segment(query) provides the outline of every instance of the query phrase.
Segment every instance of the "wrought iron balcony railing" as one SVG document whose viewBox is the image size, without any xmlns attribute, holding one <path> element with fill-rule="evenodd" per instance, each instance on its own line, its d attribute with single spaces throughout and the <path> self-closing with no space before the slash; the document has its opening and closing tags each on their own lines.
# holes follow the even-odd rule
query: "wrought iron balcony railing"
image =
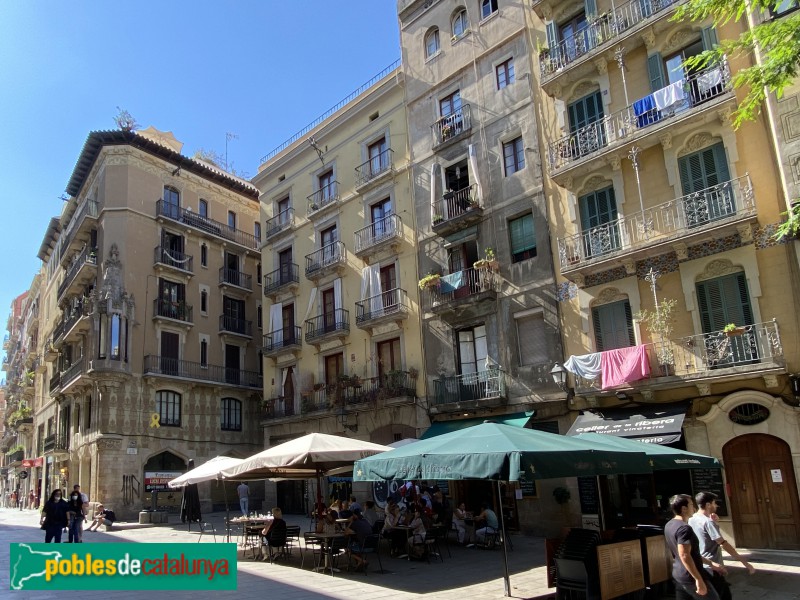
<svg viewBox="0 0 800 600">
<path fill-rule="evenodd" d="M 649 105 L 636 103 L 591 123 L 549 144 L 548 158 L 551 170 L 558 170 L 601 150 L 624 143 L 630 143 L 643 133 L 649 133 L 672 117 L 682 115 L 693 108 L 730 92 L 730 71 L 726 60 L 722 63 L 691 75 L 685 79 L 667 86 L 652 96 L 668 90 L 667 97 L 678 100 L 663 109 L 654 108 L 644 108 Z"/>
<path fill-rule="evenodd" d="M 328 206 L 336 203 L 340 200 L 339 191 L 339 181 L 334 181 L 329 184 L 321 188 L 307 197 L 308 205 L 307 214 L 311 215 Z"/>
<path fill-rule="evenodd" d="M 383 174 L 393 171 L 393 150 L 389 148 L 355 168 L 355 187 L 363 186 Z"/>
<path fill-rule="evenodd" d="M 175 301 L 154 299 L 154 316 L 166 318 L 191 323 L 193 322 L 193 306 L 185 304 L 185 301 Z"/>
<path fill-rule="evenodd" d="M 305 339 L 306 343 L 312 343 L 317 340 L 338 332 L 349 332 L 350 328 L 349 311 L 345 309 L 337 309 L 312 318 L 305 321 Z"/>
<path fill-rule="evenodd" d="M 391 370 L 378 377 L 366 378 L 347 378 L 334 383 L 320 386 L 309 394 L 304 395 L 301 405 L 302 413 L 321 412 L 340 410 L 345 406 L 367 403 L 376 404 L 379 400 L 388 401 L 399 398 L 416 398 L 417 371 Z"/>
<path fill-rule="evenodd" d="M 44 452 L 65 451 L 69 450 L 69 445 L 68 436 L 61 434 L 52 434 L 45 437 L 43 448 Z"/>
<path fill-rule="evenodd" d="M 306 270 L 305 268 L 306 277 L 314 277 L 327 268 L 346 263 L 346 250 L 343 242 L 338 241 L 327 245 L 320 249 L 310 254 L 306 255 Z"/>
<path fill-rule="evenodd" d="M 97 268 L 97 248 L 91 248 L 87 245 L 80 253 L 70 267 L 58 289 L 58 295 L 60 299 L 74 281 L 80 271 L 87 265 Z"/>
<path fill-rule="evenodd" d="M 81 297 L 64 311 L 62 321 L 64 325 L 64 331 L 65 335 L 71 331 L 75 324 L 88 314 L 88 310 L 90 303 L 88 299 L 84 297 Z"/>
<path fill-rule="evenodd" d="M 492 291 L 497 291 L 498 285 L 497 278 L 493 272 L 487 269 L 476 269 L 473 267 L 441 277 L 437 286 L 428 289 L 429 305 L 434 308 L 456 302 L 462 299 L 467 299 L 483 292 Z"/>
<path fill-rule="evenodd" d="M 189 273 L 193 273 L 193 256 L 162 246 L 157 246 L 154 250 L 154 264 L 162 264 Z"/>
<path fill-rule="evenodd" d="M 243 289 L 252 290 L 252 276 L 243 272 L 236 270 L 223 267 L 219 269 L 219 284 L 229 284 Z"/>
<path fill-rule="evenodd" d="M 647 247 L 656 242 L 673 239 L 703 230 L 718 223 L 755 215 L 754 190 L 748 173 L 741 177 L 669 201 L 647 209 L 643 212 L 638 211 L 585 231 L 558 239 L 559 262 L 562 270 L 569 270 L 634 249 Z"/>
<path fill-rule="evenodd" d="M 67 251 L 82 223 L 85 217 L 90 217 L 96 219 L 99 214 L 99 203 L 94 200 L 86 199 L 78 208 L 65 229 L 61 245 L 62 252 Z"/>
<path fill-rule="evenodd" d="M 408 315 L 409 309 L 409 304 L 406 290 L 396 288 L 381 293 L 356 303 L 356 320 L 357 326 L 368 324 L 373 321 L 381 320 L 385 317 L 395 319 L 404 318 Z"/>
<path fill-rule="evenodd" d="M 169 219 L 189 226 L 209 234 L 237 244 L 247 249 L 257 250 L 261 240 L 253 235 L 209 218 L 192 211 L 173 204 L 167 203 L 159 199 L 156 203 L 156 210 L 157 216 Z"/>
<path fill-rule="evenodd" d="M 262 419 L 273 419 L 291 417 L 299 413 L 295 412 L 294 399 L 281 396 L 279 397 L 273 397 L 269 399 L 263 404 L 261 414 Z"/>
<path fill-rule="evenodd" d="M 49 385 L 48 389 L 51 396 L 61 387 L 61 373 L 57 371 L 54 372 L 49 381 Z"/>
<path fill-rule="evenodd" d="M 219 331 L 237 334 L 243 336 L 252 337 L 252 321 L 228 315 L 220 315 L 219 320 Z"/>
<path fill-rule="evenodd" d="M 85 357 L 81 357 L 61 373 L 61 388 L 64 389 L 82 375 L 85 371 L 85 366 L 86 364 Z"/>
<path fill-rule="evenodd" d="M 478 197 L 476 184 L 473 184 L 456 191 L 447 191 L 442 197 L 437 200 L 433 206 L 433 220 L 432 225 L 434 229 L 440 226 L 471 212 L 478 214 L 482 208 Z"/>
<path fill-rule="evenodd" d="M 378 220 L 367 226 L 355 232 L 355 253 L 359 255 L 379 246 L 388 241 L 400 238 L 402 234 L 402 220 L 398 215 L 392 214 Z"/>
<path fill-rule="evenodd" d="M 506 397 L 506 391 L 505 372 L 498 367 L 489 367 L 488 369 L 471 373 L 442 378 L 434 380 L 434 405 L 441 405 L 451 404 L 468 401 L 472 401 Z"/>
<path fill-rule="evenodd" d="M 293 207 L 279 213 L 274 217 L 266 221 L 265 234 L 265 239 L 268 240 L 284 231 L 290 230 L 294 225 L 294 219 L 295 215 Z"/>
<path fill-rule="evenodd" d="M 463 104 L 459 109 L 450 114 L 437 119 L 431 126 L 433 137 L 433 145 L 435 147 L 457 137 L 461 134 L 471 130 L 471 108 L 469 104 Z"/>
<path fill-rule="evenodd" d="M 301 345 L 302 337 L 301 326 L 291 326 L 289 327 L 283 327 L 282 329 L 268 333 L 263 336 L 263 350 L 265 354 L 273 354 L 287 348 Z"/>
<path fill-rule="evenodd" d="M 597 47 L 622 36 L 640 23 L 679 3 L 681 0 L 632 0 L 594 17 L 593 22 L 575 32 L 573 36 L 540 53 L 540 70 L 543 81 L 548 79 L 593 51 Z"/>
<path fill-rule="evenodd" d="M 144 374 L 161 375 L 168 377 L 207 382 L 221 383 L 259 389 L 263 387 L 263 377 L 256 371 L 252 371 L 230 368 L 217 365 L 205 364 L 181 360 L 154 355 L 146 355 L 144 359 Z"/>
<path fill-rule="evenodd" d="M 285 286 L 299 283 L 299 265 L 292 263 L 283 265 L 276 270 L 264 275 L 264 283 L 263 287 L 265 295 L 273 294 Z"/>
</svg>

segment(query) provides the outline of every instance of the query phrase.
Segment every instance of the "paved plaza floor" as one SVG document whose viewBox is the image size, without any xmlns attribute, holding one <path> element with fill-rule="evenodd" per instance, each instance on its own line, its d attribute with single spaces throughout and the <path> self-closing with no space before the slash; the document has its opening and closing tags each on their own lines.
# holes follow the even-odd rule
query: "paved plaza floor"
<svg viewBox="0 0 800 600">
<path fill-rule="evenodd" d="M 378 573 L 378 561 L 371 556 L 368 574 L 342 572 L 333 577 L 311 571 L 308 567 L 300 569 L 299 552 L 295 551 L 295 557 L 284 562 L 271 564 L 238 557 L 238 590 L 234 592 L 65 592 L 61 591 L 9 592 L 9 542 L 43 542 L 43 532 L 38 527 L 38 513 L 0 508 L 0 569 L 0 597 L 40 600 L 62 597 L 66 594 L 86 600 L 102 599 L 167 598 L 174 599 L 211 597 L 242 600 L 272 598 L 277 600 L 314 599 L 370 600 L 419 598 L 455 600 L 504 598 L 502 550 L 480 550 L 452 545 L 444 553 L 444 562 L 418 562 L 381 556 L 384 573 Z M 800 552 L 784 552 L 744 551 L 759 571 L 753 576 L 747 576 L 743 569 L 732 565 L 730 576 L 735 600 L 800 600 Z M 512 597 L 542 600 L 555 598 L 555 588 L 547 588 L 543 538 L 512 535 L 513 550 L 509 552 Z M 169 523 L 159 525 L 119 524 L 110 532 L 84 532 L 84 542 L 108 543 L 113 542 L 153 543 L 158 542 L 198 542 L 199 532 L 195 524 L 191 531 L 173 515 Z M 224 540 L 224 514 L 214 513 L 203 518 L 216 526 L 218 543 Z M 290 515 L 285 518 L 289 524 L 300 525 L 303 532 L 308 529 L 309 519 Z M 199 543 L 215 543 L 213 536 L 205 534 Z"/>
</svg>

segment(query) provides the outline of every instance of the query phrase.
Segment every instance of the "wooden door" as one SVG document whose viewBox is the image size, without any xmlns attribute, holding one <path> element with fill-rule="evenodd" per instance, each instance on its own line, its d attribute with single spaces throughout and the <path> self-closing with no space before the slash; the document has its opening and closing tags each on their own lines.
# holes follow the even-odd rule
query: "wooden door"
<svg viewBox="0 0 800 600">
<path fill-rule="evenodd" d="M 283 303 L 282 308 L 283 338 L 284 345 L 292 344 L 296 342 L 294 316 L 294 310 L 293 303 Z"/>
<path fill-rule="evenodd" d="M 800 550 L 800 505 L 789 446 L 781 439 L 766 434 L 750 434 L 737 437 L 723 447 L 723 457 L 730 490 L 732 515 L 737 547 L 766 548 L 789 550 Z"/>
<path fill-rule="evenodd" d="M 336 317 L 335 294 L 334 289 L 329 289 L 322 292 L 323 324 L 323 333 L 332 332 L 336 330 Z"/>
<path fill-rule="evenodd" d="M 163 331 L 161 333 L 161 373 L 178 375 L 179 351 L 179 346 L 180 336 L 175 333 Z"/>
<path fill-rule="evenodd" d="M 238 385 L 240 376 L 240 347 L 235 345 L 227 344 L 225 346 L 225 370 L 226 382 Z"/>
</svg>

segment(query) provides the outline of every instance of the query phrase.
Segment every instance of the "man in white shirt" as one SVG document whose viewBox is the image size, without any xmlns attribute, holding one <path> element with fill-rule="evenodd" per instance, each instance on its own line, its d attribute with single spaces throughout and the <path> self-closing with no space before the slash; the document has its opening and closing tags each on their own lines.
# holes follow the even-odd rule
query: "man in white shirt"
<svg viewBox="0 0 800 600">
<path fill-rule="evenodd" d="M 239 498 L 240 504 L 240 508 L 244 517 L 248 517 L 249 507 L 249 487 L 244 481 L 237 487 L 237 491 Z"/>
</svg>

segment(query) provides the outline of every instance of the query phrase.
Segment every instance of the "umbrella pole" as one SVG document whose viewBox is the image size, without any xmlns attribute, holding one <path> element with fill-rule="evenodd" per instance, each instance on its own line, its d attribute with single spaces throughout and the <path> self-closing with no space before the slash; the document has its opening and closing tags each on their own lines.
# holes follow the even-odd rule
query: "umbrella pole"
<svg viewBox="0 0 800 600">
<path fill-rule="evenodd" d="M 503 542 L 504 575 L 504 580 L 505 596 L 510 598 L 510 581 L 508 563 L 507 545 L 505 525 L 503 513 L 503 500 L 499 480 L 496 481 L 497 485 L 499 516 Z"/>
<path fill-rule="evenodd" d="M 226 511 L 226 524 L 227 538 L 227 542 L 230 543 L 230 528 L 231 526 L 230 521 L 229 506 L 227 497 L 226 484 L 225 480 L 222 478 L 223 494 L 225 503 Z"/>
<path fill-rule="evenodd" d="M 316 477 L 317 488 L 316 493 L 316 511 L 317 519 L 321 519 L 323 512 L 322 504 L 321 483 L 321 474 L 320 470 L 317 470 Z"/>
<path fill-rule="evenodd" d="M 605 531 L 606 527 L 605 520 L 605 511 L 603 501 L 603 497 L 602 490 L 600 482 L 600 477 L 598 474 L 596 477 L 596 483 L 598 499 L 599 516 L 600 524 L 600 532 Z"/>
</svg>

